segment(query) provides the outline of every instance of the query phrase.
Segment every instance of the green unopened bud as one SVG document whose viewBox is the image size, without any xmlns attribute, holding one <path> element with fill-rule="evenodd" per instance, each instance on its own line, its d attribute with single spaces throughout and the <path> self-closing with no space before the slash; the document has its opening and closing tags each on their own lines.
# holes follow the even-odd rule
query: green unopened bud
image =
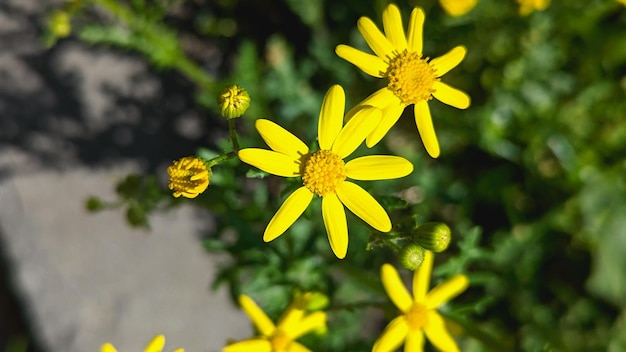
<svg viewBox="0 0 626 352">
<path fill-rule="evenodd" d="M 424 259 L 425 251 L 421 246 L 415 243 L 406 243 L 401 249 L 399 255 L 399 261 L 402 266 L 407 269 L 414 271 L 418 269 L 421 265 Z"/>
<path fill-rule="evenodd" d="M 223 117 L 230 119 L 242 116 L 247 110 L 250 104 L 250 97 L 247 91 L 243 88 L 237 85 L 232 85 L 227 87 L 218 94 L 218 106 Z"/>
<path fill-rule="evenodd" d="M 447 249 L 451 241 L 451 230 L 446 224 L 437 222 L 427 222 L 417 227 L 414 233 L 414 239 L 424 248 L 437 253 L 441 252 Z"/>
</svg>

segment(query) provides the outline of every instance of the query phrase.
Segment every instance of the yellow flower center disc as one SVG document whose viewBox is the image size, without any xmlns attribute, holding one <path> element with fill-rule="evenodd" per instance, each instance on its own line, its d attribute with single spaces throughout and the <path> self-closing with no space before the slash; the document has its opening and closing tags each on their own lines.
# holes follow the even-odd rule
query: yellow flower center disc
<svg viewBox="0 0 626 352">
<path fill-rule="evenodd" d="M 434 91 L 433 87 L 434 83 L 438 81 L 435 70 L 428 64 L 428 58 L 422 59 L 421 54 L 405 50 L 390 60 L 386 75 L 388 82 L 387 88 L 389 89 L 406 105 L 414 104 L 424 100 L 430 100 Z"/>
<path fill-rule="evenodd" d="M 272 346 L 272 351 L 275 352 L 286 351 L 292 341 L 283 331 L 279 330 L 277 330 L 270 339 L 270 342 Z"/>
<path fill-rule="evenodd" d="M 414 330 L 421 329 L 427 324 L 428 318 L 427 314 L 428 310 L 423 304 L 415 303 L 411 308 L 405 315 L 410 329 Z"/>
<path fill-rule="evenodd" d="M 304 186 L 312 192 L 323 197 L 326 193 L 335 192 L 337 185 L 346 179 L 345 168 L 345 162 L 337 155 L 328 150 L 320 150 L 310 155 L 304 163 L 304 169 L 302 174 Z"/>
</svg>

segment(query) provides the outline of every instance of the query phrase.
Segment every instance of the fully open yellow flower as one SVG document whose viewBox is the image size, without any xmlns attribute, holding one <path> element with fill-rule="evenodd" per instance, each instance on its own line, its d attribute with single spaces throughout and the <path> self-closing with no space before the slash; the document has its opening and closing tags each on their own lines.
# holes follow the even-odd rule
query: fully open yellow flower
<svg viewBox="0 0 626 352">
<path fill-rule="evenodd" d="M 541 11 L 546 9 L 550 5 L 550 0 L 517 0 L 520 6 L 519 11 L 520 15 L 525 16 L 535 11 Z"/>
<path fill-rule="evenodd" d="M 165 345 L 165 337 L 162 335 L 158 335 L 153 338 L 153 340 L 145 347 L 144 352 L 162 352 Z M 101 346 L 101 352 L 117 352 L 117 349 L 113 345 L 109 343 L 105 343 L 105 344 Z M 178 348 L 173 352 L 184 352 L 184 348 Z"/>
<path fill-rule="evenodd" d="M 347 162 L 343 160 L 359 146 L 380 120 L 381 110 L 371 107 L 364 107 L 358 110 L 344 127 L 345 94 L 341 86 L 335 85 L 329 89 L 324 98 L 318 122 L 318 139 L 320 150 L 312 152 L 307 145 L 291 133 L 271 121 L 262 119 L 256 121 L 255 126 L 264 140 L 272 150 L 249 148 L 240 150 L 238 154 L 242 161 L 274 175 L 286 177 L 302 177 L 303 185 L 289 196 L 268 224 L 263 237 L 264 241 L 269 242 L 284 233 L 306 209 L 315 195 L 322 196 L 322 215 L 332 250 L 339 259 L 344 258 L 347 252 L 348 242 L 348 233 L 344 205 L 352 212 L 379 231 L 386 232 L 391 231 L 391 222 L 385 210 L 369 193 L 354 183 L 345 179 L 350 178 L 356 180 L 378 180 L 399 178 L 412 173 L 413 165 L 402 157 L 377 155 L 360 157 Z"/>
<path fill-rule="evenodd" d="M 442 351 L 459 351 L 458 347 L 446 328 L 444 318 L 436 311 L 437 307 L 463 292 L 469 284 L 468 278 L 463 275 L 457 275 L 439 285 L 429 292 L 427 292 L 430 280 L 434 256 L 432 252 L 426 251 L 424 261 L 413 277 L 413 298 L 403 284 L 397 270 L 389 264 L 384 264 L 381 270 L 381 276 L 384 287 L 390 298 L 402 314 L 390 322 L 373 346 L 373 352 L 388 352 L 395 351 L 404 341 L 405 345 L 404 352 L 423 352 L 424 334 L 435 347 Z"/>
<path fill-rule="evenodd" d="M 305 295 L 290 305 L 290 307 L 283 313 L 276 326 L 270 319 L 258 306 L 251 298 L 243 294 L 239 298 L 239 303 L 259 332 L 260 336 L 234 343 L 224 347 L 223 352 L 310 352 L 310 350 L 294 340 L 313 331 L 325 331 L 326 327 L 326 314 L 323 312 L 314 312 L 305 316 L 305 309 L 308 302 L 308 295 Z"/>
<path fill-rule="evenodd" d="M 428 57 L 422 57 L 422 33 L 425 16 L 422 8 L 416 8 L 412 11 L 408 29 L 408 36 L 405 35 L 400 12 L 396 4 L 390 4 L 383 10 L 383 25 L 385 34 L 381 33 L 372 20 L 362 16 L 358 21 L 358 29 L 375 55 L 369 54 L 346 45 L 337 45 L 336 50 L 337 55 L 353 64 L 371 76 L 387 79 L 387 86 L 377 91 L 365 99 L 360 105 L 369 105 L 383 109 L 382 120 L 367 138 L 366 143 L 368 147 L 376 145 L 397 121 L 406 106 L 414 105 L 415 120 L 422 140 L 427 151 L 434 159 L 440 155 L 440 149 L 434 129 L 428 102 L 433 96 L 444 103 L 465 110 L 471 103 L 468 95 L 440 81 L 440 77 L 458 65 L 463 59 L 466 53 L 465 47 L 458 46 L 442 56 L 429 61 Z"/>
</svg>

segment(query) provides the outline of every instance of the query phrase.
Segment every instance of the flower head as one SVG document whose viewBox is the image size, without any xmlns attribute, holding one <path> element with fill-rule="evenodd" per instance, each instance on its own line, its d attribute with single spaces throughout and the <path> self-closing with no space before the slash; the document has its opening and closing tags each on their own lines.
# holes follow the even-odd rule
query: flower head
<svg viewBox="0 0 626 352">
<path fill-rule="evenodd" d="M 218 106 L 223 117 L 230 119 L 242 116 L 247 110 L 250 104 L 250 97 L 247 91 L 243 88 L 237 85 L 232 85 L 227 87 L 218 94 Z"/>
<path fill-rule="evenodd" d="M 524 16 L 528 15 L 534 11 L 541 11 L 546 9 L 550 5 L 550 0 L 516 0 L 520 6 L 519 11 L 520 15 Z"/>
<path fill-rule="evenodd" d="M 145 347 L 144 352 L 161 352 L 165 345 L 165 337 L 162 335 L 158 335 L 153 338 L 153 340 Z M 105 344 L 101 346 L 101 352 L 117 352 L 117 349 L 113 345 L 109 343 L 105 343 Z M 179 348 L 173 351 L 176 352 L 184 352 L 184 348 Z"/>
<path fill-rule="evenodd" d="M 168 167 L 167 171 L 169 175 L 169 189 L 174 191 L 174 197 L 180 197 L 181 195 L 187 198 L 195 198 L 201 193 L 205 191 L 209 184 L 209 180 L 211 176 L 211 170 L 207 168 L 202 159 L 194 157 L 185 157 L 176 161 L 172 165 Z"/>
<path fill-rule="evenodd" d="M 276 325 L 271 320 L 258 306 L 251 298 L 245 295 L 239 296 L 239 302 L 241 306 L 255 326 L 260 336 L 234 343 L 223 348 L 222 352 L 305 352 L 310 350 L 296 341 L 300 337 L 314 331 L 325 331 L 326 327 L 326 314 L 323 312 L 314 312 L 310 314 L 305 314 L 309 296 L 305 294 L 300 298 L 294 301 L 283 314 Z"/>
<path fill-rule="evenodd" d="M 376 145 L 397 121 L 406 106 L 414 105 L 415 120 L 422 140 L 427 151 L 434 158 L 439 156 L 440 150 L 437 138 L 435 134 L 428 102 L 434 97 L 446 104 L 462 109 L 468 108 L 470 104 L 470 96 L 440 81 L 440 77 L 458 65 L 463 59 L 466 53 L 465 47 L 458 46 L 442 56 L 431 60 L 422 54 L 422 32 L 425 16 L 422 8 L 413 8 L 406 37 L 399 8 L 394 4 L 389 4 L 383 12 L 383 24 L 385 35 L 380 31 L 371 19 L 362 16 L 358 21 L 358 29 L 375 55 L 367 53 L 346 45 L 337 45 L 336 50 L 337 55 L 356 66 L 369 75 L 387 80 L 387 86 L 377 91 L 365 99 L 360 105 L 374 106 L 383 110 L 382 120 L 367 137 L 366 142 L 368 147 Z"/>
<path fill-rule="evenodd" d="M 252 148 L 239 150 L 238 156 L 242 161 L 274 175 L 286 177 L 302 177 L 303 185 L 289 196 L 270 221 L 265 231 L 263 239 L 268 242 L 276 238 L 286 231 L 306 209 L 315 195 L 322 197 L 322 215 L 332 250 L 338 258 L 344 258 L 347 252 L 348 242 L 348 233 L 344 205 L 356 215 L 379 231 L 386 232 L 391 231 L 391 221 L 382 206 L 366 191 L 347 179 L 362 180 L 378 180 L 398 178 L 408 175 L 413 169 L 412 164 L 402 157 L 377 155 L 360 157 L 347 162 L 343 159 L 350 155 L 363 141 L 380 120 L 380 110 L 372 107 L 364 107 L 358 110 L 347 124 L 343 126 L 345 102 L 345 93 L 339 85 L 333 85 L 324 97 L 318 124 L 318 139 L 320 150 L 312 151 L 305 143 L 289 132 L 271 121 L 262 119 L 256 121 L 255 125 L 261 136 L 272 150 Z"/>
<path fill-rule="evenodd" d="M 474 8 L 479 0 L 439 0 L 440 4 L 446 13 L 451 16 L 456 17 L 463 16 Z"/>
<path fill-rule="evenodd" d="M 381 269 L 381 276 L 384 288 L 392 301 L 402 314 L 391 321 L 373 346 L 373 352 L 388 352 L 395 351 L 404 341 L 405 345 L 404 351 L 423 351 L 424 334 L 435 347 L 442 351 L 459 351 L 458 347 L 446 328 L 444 319 L 437 311 L 437 307 L 464 291 L 470 283 L 465 275 L 457 275 L 439 285 L 429 292 L 427 292 L 430 280 L 433 262 L 433 252 L 426 251 L 423 263 L 415 273 L 413 279 L 413 298 L 404 286 L 396 269 L 387 263 Z"/>
</svg>

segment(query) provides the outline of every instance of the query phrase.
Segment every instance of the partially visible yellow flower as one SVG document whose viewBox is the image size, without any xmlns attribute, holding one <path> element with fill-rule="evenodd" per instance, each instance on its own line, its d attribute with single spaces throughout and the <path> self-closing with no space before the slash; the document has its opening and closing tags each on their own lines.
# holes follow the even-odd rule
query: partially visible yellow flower
<svg viewBox="0 0 626 352">
<path fill-rule="evenodd" d="M 169 175 L 169 189 L 174 191 L 173 196 L 178 197 L 183 196 L 187 198 L 195 198 L 201 193 L 205 191 L 208 186 L 211 175 L 211 170 L 207 168 L 203 161 L 199 158 L 189 156 L 176 161 L 172 165 L 168 167 L 167 171 Z"/>
<path fill-rule="evenodd" d="M 617 1 L 625 6 L 626 6 L 626 0 L 617 0 Z"/>
<path fill-rule="evenodd" d="M 413 165 L 403 157 L 376 155 L 356 158 L 346 163 L 343 159 L 352 153 L 379 122 L 381 110 L 371 107 L 364 107 L 357 111 L 347 124 L 343 127 L 345 102 L 345 94 L 340 85 L 334 85 L 327 91 L 322 104 L 318 124 L 318 139 L 320 150 L 312 152 L 307 145 L 298 138 L 272 121 L 260 119 L 254 124 L 261 136 L 272 150 L 253 148 L 241 149 L 238 154 L 241 160 L 271 174 L 286 177 L 302 177 L 303 185 L 289 196 L 270 221 L 263 236 L 264 241 L 269 242 L 284 233 L 306 209 L 315 195 L 322 196 L 322 214 L 329 241 L 334 254 L 340 259 L 346 256 L 348 245 L 348 232 L 344 206 L 380 232 L 389 232 L 392 226 L 388 215 L 381 205 L 366 191 L 355 183 L 347 181 L 347 178 L 358 180 L 378 180 L 399 178 L 408 175 L 413 169 Z"/>
<path fill-rule="evenodd" d="M 218 94 L 218 107 L 220 108 L 220 112 L 223 117 L 230 119 L 242 116 L 247 110 L 250 104 L 250 97 L 247 91 L 243 88 L 237 85 L 232 85 L 227 87 Z"/>
<path fill-rule="evenodd" d="M 144 352 L 162 352 L 165 345 L 165 337 L 162 335 L 158 335 L 153 338 L 153 340 L 145 347 Z M 106 343 L 101 346 L 101 352 L 118 352 L 116 348 L 110 343 Z M 173 351 L 176 352 L 184 352 L 184 348 L 179 348 Z"/>
<path fill-rule="evenodd" d="M 456 17 L 463 16 L 474 8 L 479 0 L 439 0 L 440 4 L 445 11 L 447 13 L 451 16 Z"/>
<path fill-rule="evenodd" d="M 427 57 L 423 57 L 422 49 L 423 45 L 422 35 L 425 15 L 421 8 L 413 8 L 408 28 L 408 35 L 405 35 L 400 11 L 395 4 L 390 4 L 383 10 L 383 24 L 385 35 L 380 31 L 371 19 L 362 16 L 358 21 L 358 29 L 375 55 L 370 54 L 346 45 L 337 45 L 336 50 L 337 55 L 356 66 L 364 72 L 374 77 L 387 79 L 387 86 L 377 91 L 365 99 L 360 105 L 368 105 L 377 107 L 383 110 L 383 115 L 380 123 L 366 139 L 367 146 L 371 147 L 377 144 L 397 121 L 406 106 L 413 105 L 416 124 L 425 147 L 431 157 L 436 158 L 440 153 L 440 148 L 434 129 L 428 102 L 433 96 L 442 102 L 460 109 L 467 109 L 470 104 L 470 96 L 440 81 L 440 77 L 458 65 L 466 55 L 466 47 L 458 46 L 442 56 L 431 60 Z"/>
<path fill-rule="evenodd" d="M 519 11 L 520 15 L 524 16 L 528 15 L 534 11 L 541 11 L 546 9 L 550 5 L 550 0 L 516 0 L 520 6 Z"/>
<path fill-rule="evenodd" d="M 316 312 L 306 315 L 305 310 L 308 303 L 309 295 L 305 295 L 293 302 L 283 314 L 276 325 L 271 320 L 248 295 L 239 295 L 239 302 L 242 308 L 248 316 L 255 326 L 260 335 L 249 339 L 233 343 L 223 348 L 222 352 L 305 352 L 311 350 L 296 341 L 300 337 L 314 331 L 326 331 L 326 314 L 323 312 Z"/>
<path fill-rule="evenodd" d="M 434 256 L 432 252 L 426 251 L 423 263 L 415 273 L 413 279 L 413 298 L 405 287 L 396 269 L 389 264 L 384 264 L 381 269 L 381 276 L 384 288 L 392 301 L 402 314 L 391 321 L 373 346 L 373 352 L 389 352 L 394 351 L 404 342 L 404 351 L 409 352 L 423 351 L 424 339 L 424 334 L 438 350 L 450 352 L 460 350 L 446 328 L 444 318 L 436 311 L 438 307 L 459 294 L 467 288 L 469 281 L 465 275 L 457 275 L 439 285 L 429 292 L 428 291 Z"/>
<path fill-rule="evenodd" d="M 48 20 L 49 29 L 53 35 L 57 38 L 63 38 L 69 36 L 71 32 L 72 27 L 71 26 L 70 16 L 67 11 L 57 10 L 51 14 Z"/>
</svg>

